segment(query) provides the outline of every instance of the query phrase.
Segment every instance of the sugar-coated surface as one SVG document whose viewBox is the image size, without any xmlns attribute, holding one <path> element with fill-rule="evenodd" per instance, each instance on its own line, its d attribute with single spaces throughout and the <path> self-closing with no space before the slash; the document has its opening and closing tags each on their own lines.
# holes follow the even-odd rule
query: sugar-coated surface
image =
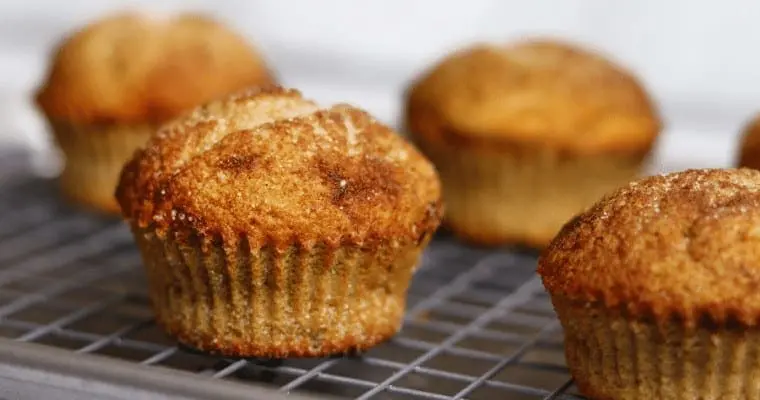
<svg viewBox="0 0 760 400">
<path fill-rule="evenodd" d="M 245 38 L 212 19 L 198 14 L 182 14 L 164 19 L 152 18 L 144 14 L 130 12 L 114 14 L 86 25 L 63 41 L 52 59 L 48 75 L 39 90 L 37 99 L 40 106 L 50 118 L 80 123 L 124 123 L 163 122 L 201 103 L 250 85 L 271 83 L 274 79 L 258 52 L 247 43 Z"/>
<path fill-rule="evenodd" d="M 631 73 L 596 54 L 565 43 L 544 41 L 527 41 L 501 47 L 490 45 L 475 46 L 452 54 L 435 65 L 409 89 L 408 122 L 417 135 L 425 135 L 428 142 L 443 139 L 482 143 L 488 148 L 500 143 L 537 144 L 584 152 L 599 152 L 621 150 L 638 152 L 649 147 L 660 129 L 659 117 L 646 92 Z M 415 126 L 435 125 L 439 129 L 421 129 Z"/>
<path fill-rule="evenodd" d="M 246 92 L 199 108 L 193 113 L 165 127 L 125 169 L 118 193 L 125 215 L 143 226 L 154 224 L 159 228 L 189 226 L 200 232 L 221 235 L 230 240 L 245 234 L 253 247 L 258 243 L 282 243 L 287 247 L 295 240 L 305 243 L 333 243 L 348 242 L 369 244 L 381 240 L 416 241 L 436 226 L 440 217 L 440 185 L 432 165 L 407 142 L 363 111 L 346 105 L 321 109 L 295 91 L 272 87 Z"/>
<path fill-rule="evenodd" d="M 760 171 L 748 170 L 692 170 L 661 176 L 650 177 L 633 183 L 607 196 L 593 207 L 568 223 L 541 257 L 538 270 L 547 289 L 553 294 L 581 301 L 597 301 L 639 316 L 654 316 L 663 321 L 676 316 L 688 325 L 757 325 L 760 315 L 760 266 Z"/>
</svg>

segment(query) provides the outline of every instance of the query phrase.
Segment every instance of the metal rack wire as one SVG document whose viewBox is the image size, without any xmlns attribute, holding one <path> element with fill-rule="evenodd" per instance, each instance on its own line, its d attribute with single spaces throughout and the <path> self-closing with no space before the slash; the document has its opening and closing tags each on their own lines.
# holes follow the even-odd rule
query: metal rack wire
<svg viewBox="0 0 760 400">
<path fill-rule="evenodd" d="M 23 168 L 8 174 L 21 158 L 14 155 L 0 157 L 0 169 L 6 172 L 0 182 L 0 336 L 24 347 L 28 343 L 43 360 L 49 354 L 65 352 L 73 374 L 77 374 L 78 359 L 97 370 L 126 360 L 135 372 L 148 371 L 150 375 L 166 378 L 180 370 L 175 379 L 188 384 L 202 378 L 230 385 L 272 389 L 276 392 L 361 399 L 579 399 L 564 364 L 561 330 L 547 297 L 534 273 L 535 255 L 516 251 L 491 251 L 466 247 L 447 237 L 437 237 L 426 252 L 411 287 L 404 329 L 392 340 L 361 355 L 321 359 L 299 359 L 282 361 L 221 359 L 179 347 L 154 326 L 139 258 L 126 227 L 119 221 L 73 209 L 60 201 L 53 181 L 24 175 Z M 123 377 L 139 387 L 137 374 Z M 10 347 L 0 342 L 0 355 Z"/>
</svg>

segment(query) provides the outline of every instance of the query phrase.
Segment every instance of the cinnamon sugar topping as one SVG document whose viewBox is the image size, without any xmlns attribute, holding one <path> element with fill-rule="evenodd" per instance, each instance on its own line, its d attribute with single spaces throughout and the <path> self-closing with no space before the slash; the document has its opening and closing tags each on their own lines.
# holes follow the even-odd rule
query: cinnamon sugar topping
<svg viewBox="0 0 760 400">
<path fill-rule="evenodd" d="M 636 316 L 650 316 L 662 321 L 677 317 L 690 326 L 737 324 L 754 327 L 760 320 L 760 202 L 760 172 L 746 169 L 687 170 L 669 175 L 649 177 L 622 188 L 607 196 L 586 212 L 576 217 L 566 225 L 541 257 L 538 270 L 546 287 L 552 294 L 583 302 L 597 302 Z"/>
<path fill-rule="evenodd" d="M 349 242 L 366 245 L 379 241 L 417 241 L 420 231 L 433 232 L 441 218 L 440 185 L 433 166 L 402 138 L 361 110 L 344 104 L 322 109 L 296 92 L 273 86 L 234 95 L 224 100 L 207 104 L 165 126 L 125 168 L 117 194 L 125 216 L 143 227 L 154 224 L 159 232 L 192 232 L 203 237 L 220 235 L 230 242 L 244 234 L 252 244 L 269 242 L 291 245 L 293 241 L 334 243 Z M 432 204 L 436 212 L 428 212 Z"/>
</svg>

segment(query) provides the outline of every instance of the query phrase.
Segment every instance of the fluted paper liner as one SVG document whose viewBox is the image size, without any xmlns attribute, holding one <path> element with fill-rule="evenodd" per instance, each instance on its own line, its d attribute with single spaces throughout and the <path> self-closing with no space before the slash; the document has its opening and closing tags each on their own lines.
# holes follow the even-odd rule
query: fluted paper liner
<svg viewBox="0 0 760 400">
<path fill-rule="evenodd" d="M 583 156 L 561 155 L 552 150 L 542 151 L 538 149 L 518 149 L 499 151 L 456 149 L 443 150 L 429 146 L 426 152 L 434 161 L 442 178 L 446 208 L 445 224 L 461 237 L 482 244 L 518 243 L 541 248 L 550 241 L 566 221 L 609 191 L 635 178 L 639 174 L 640 163 L 621 156 Z"/>
<path fill-rule="evenodd" d="M 689 329 L 674 320 L 655 322 L 634 321 L 596 306 L 585 306 L 555 297 L 553 301 L 564 330 L 567 363 L 580 391 L 593 399 L 635 400 L 648 399 L 673 400 L 699 399 L 703 400 L 760 399 L 760 339 L 757 329 L 725 328 L 710 329 L 704 328 Z"/>
<path fill-rule="evenodd" d="M 61 189 L 66 197 L 77 203 L 109 213 L 119 213 L 119 207 L 114 197 L 114 193 L 122 167 L 135 151 L 147 141 L 156 128 L 151 125 L 76 125 L 58 122 L 50 122 L 55 139 L 65 158 L 64 168 L 59 178 Z"/>
<path fill-rule="evenodd" d="M 148 278 L 150 295 L 158 322 L 166 331 L 184 344 L 204 351 L 233 356 L 272 358 L 322 356 L 366 349 L 391 337 L 400 329 L 405 307 L 406 293 L 413 270 L 426 243 L 419 245 L 381 247 L 374 251 L 346 245 L 335 248 L 320 244 L 308 246 L 295 244 L 281 251 L 268 244 L 253 249 L 244 237 L 233 246 L 192 240 L 184 244 L 173 239 L 171 233 L 161 237 L 147 229 L 133 227 L 137 242 L 141 249 Z"/>
</svg>

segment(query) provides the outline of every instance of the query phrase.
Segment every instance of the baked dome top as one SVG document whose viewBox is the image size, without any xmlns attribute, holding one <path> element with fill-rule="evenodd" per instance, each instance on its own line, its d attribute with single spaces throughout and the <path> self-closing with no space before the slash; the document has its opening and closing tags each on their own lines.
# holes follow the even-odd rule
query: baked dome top
<svg viewBox="0 0 760 400">
<path fill-rule="evenodd" d="M 280 245 L 325 243 L 331 245 L 349 242 L 360 245 L 370 245 L 378 241 L 416 242 L 437 228 L 442 214 L 440 184 L 433 166 L 417 150 L 389 128 L 375 120 L 366 112 L 348 105 L 321 108 L 295 91 L 272 86 L 237 93 L 223 100 L 211 102 L 164 126 L 124 168 L 116 194 L 126 218 L 140 227 L 154 226 L 159 233 L 191 231 L 203 237 L 220 236 L 229 241 L 244 234 L 255 245 L 267 243 Z"/>
<path fill-rule="evenodd" d="M 659 118 L 648 96 L 634 76 L 601 56 L 566 43 L 536 40 L 528 40 L 504 46 L 479 45 L 453 53 L 434 66 L 409 88 L 407 114 L 409 129 L 430 141 L 443 139 L 479 143 L 489 147 L 501 141 L 544 145 L 589 152 L 604 150 L 635 150 L 648 149 L 660 130 Z"/>
<path fill-rule="evenodd" d="M 97 21 L 64 39 L 55 53 L 45 82 L 36 94 L 37 103 L 48 116 L 78 123 L 122 122 L 131 123 L 164 122 L 199 104 L 251 85 L 271 83 L 273 79 L 260 55 L 241 36 L 214 20 L 198 14 L 181 14 L 168 18 L 153 18 L 137 13 L 119 13 Z"/>
<path fill-rule="evenodd" d="M 705 323 L 756 325 L 760 319 L 760 182 L 760 172 L 748 169 L 706 169 L 649 177 L 633 183 L 608 195 L 587 211 L 567 223 L 540 258 L 538 270 L 548 291 L 572 300 L 596 302 L 641 316 L 654 315 L 661 319 L 678 318 L 692 324 Z"/>
</svg>

